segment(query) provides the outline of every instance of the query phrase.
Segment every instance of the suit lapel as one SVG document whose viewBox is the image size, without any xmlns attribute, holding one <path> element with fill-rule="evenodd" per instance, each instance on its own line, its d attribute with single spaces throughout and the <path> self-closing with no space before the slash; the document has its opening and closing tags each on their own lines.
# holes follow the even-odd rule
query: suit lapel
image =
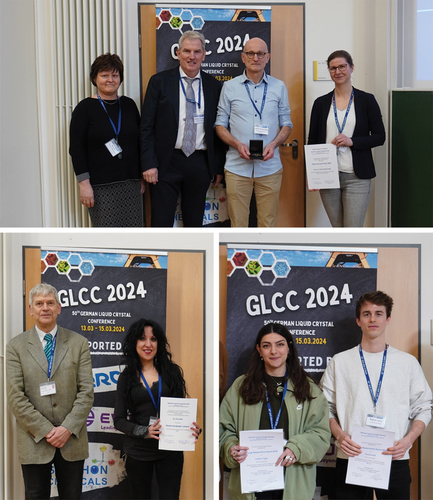
<svg viewBox="0 0 433 500">
<path fill-rule="evenodd" d="M 209 116 L 209 111 L 211 108 L 210 100 L 211 98 L 211 93 L 208 88 L 208 83 L 206 78 L 207 77 L 203 78 L 203 72 L 201 72 L 202 80 L 203 91 L 204 105 L 204 120 L 206 124 L 206 122 Z"/>
<path fill-rule="evenodd" d="M 178 67 L 173 70 L 171 74 L 170 83 L 170 92 L 172 96 L 173 109 L 175 116 L 176 129 L 178 128 L 179 118 L 179 69 Z"/>
<path fill-rule="evenodd" d="M 28 342 L 27 346 L 29 353 L 35 360 L 43 370 L 46 373 L 48 369 L 48 362 L 46 356 L 42 347 L 42 344 L 39 337 L 35 327 L 30 330 L 29 335 Z"/>
<path fill-rule="evenodd" d="M 57 337 L 55 350 L 52 370 L 51 377 L 53 377 L 55 373 L 66 354 L 69 348 L 68 344 L 68 340 L 64 330 L 58 326 L 57 333 L 56 337 Z"/>
</svg>

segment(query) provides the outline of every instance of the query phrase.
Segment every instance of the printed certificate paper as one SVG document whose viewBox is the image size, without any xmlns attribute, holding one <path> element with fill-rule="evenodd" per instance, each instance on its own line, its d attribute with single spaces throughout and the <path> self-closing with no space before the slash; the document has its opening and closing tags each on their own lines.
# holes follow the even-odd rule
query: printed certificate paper
<svg viewBox="0 0 433 500">
<path fill-rule="evenodd" d="M 349 457 L 346 479 L 346 483 L 388 490 L 389 485 L 390 471 L 391 466 L 392 456 L 382 454 L 386 449 L 393 446 L 394 442 L 395 433 L 391 431 L 386 431 L 382 429 L 368 427 L 354 426 L 352 433 L 352 440 L 362 447 L 362 453 L 356 457 Z"/>
<path fill-rule="evenodd" d="M 241 490 L 243 494 L 258 491 L 277 490 L 284 489 L 284 467 L 280 465 L 275 466 L 278 459 L 284 450 L 285 442 L 282 429 L 276 429 L 273 430 L 240 431 L 240 445 L 249 447 L 246 460 L 240 464 L 241 480 Z"/>
<path fill-rule="evenodd" d="M 195 451 L 194 437 L 190 428 L 196 419 L 197 411 L 197 399 L 177 398 L 173 398 L 161 397 L 160 411 L 161 429 L 159 444 L 159 449 L 163 450 L 180 451 Z"/>
<path fill-rule="evenodd" d="M 340 188 L 339 181 L 337 157 L 337 153 L 336 146 L 332 144 L 318 144 L 314 145 L 304 145 L 305 153 L 306 166 L 308 185 L 308 189 L 321 189 Z"/>
</svg>

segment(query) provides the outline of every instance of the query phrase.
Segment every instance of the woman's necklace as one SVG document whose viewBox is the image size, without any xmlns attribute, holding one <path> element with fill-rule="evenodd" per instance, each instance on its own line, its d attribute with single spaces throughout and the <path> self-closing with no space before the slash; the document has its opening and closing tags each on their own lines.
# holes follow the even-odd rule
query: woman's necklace
<svg viewBox="0 0 433 500">
<path fill-rule="evenodd" d="M 275 378 L 271 376 L 271 378 L 273 381 L 276 388 L 277 393 L 279 393 L 283 392 L 284 388 L 283 387 L 284 377 L 276 377 L 281 380 L 279 381 L 275 379 Z"/>
<path fill-rule="evenodd" d="M 104 103 L 110 105 L 114 105 L 118 103 L 118 98 L 114 99 L 116 100 L 110 100 L 102 99 Z"/>
</svg>

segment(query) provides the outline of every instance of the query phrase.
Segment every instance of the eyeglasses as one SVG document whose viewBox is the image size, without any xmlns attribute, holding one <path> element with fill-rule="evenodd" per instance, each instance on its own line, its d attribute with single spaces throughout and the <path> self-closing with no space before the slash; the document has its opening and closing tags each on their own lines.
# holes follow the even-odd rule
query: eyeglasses
<svg viewBox="0 0 433 500">
<path fill-rule="evenodd" d="M 255 52 L 249 51 L 251 52 L 243 52 L 249 59 L 253 59 L 256 54 L 258 58 L 259 59 L 263 59 L 267 53 L 268 52 Z"/>
<path fill-rule="evenodd" d="M 348 64 L 347 62 L 346 64 L 337 66 L 338 67 L 330 67 L 328 68 L 330 73 L 334 73 L 338 70 L 337 69 L 341 72 L 345 72 L 347 68 Z"/>
</svg>

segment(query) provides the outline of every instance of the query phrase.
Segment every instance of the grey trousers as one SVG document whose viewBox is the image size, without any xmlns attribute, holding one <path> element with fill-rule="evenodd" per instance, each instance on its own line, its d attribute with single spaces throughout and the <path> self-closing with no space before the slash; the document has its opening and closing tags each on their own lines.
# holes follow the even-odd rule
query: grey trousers
<svg viewBox="0 0 433 500">
<path fill-rule="evenodd" d="M 339 172 L 340 184 L 340 189 L 321 189 L 320 193 L 323 204 L 331 223 L 333 227 L 363 227 L 364 221 L 370 198 L 371 192 L 371 179 L 360 179 L 353 173 L 349 173 Z"/>
</svg>

